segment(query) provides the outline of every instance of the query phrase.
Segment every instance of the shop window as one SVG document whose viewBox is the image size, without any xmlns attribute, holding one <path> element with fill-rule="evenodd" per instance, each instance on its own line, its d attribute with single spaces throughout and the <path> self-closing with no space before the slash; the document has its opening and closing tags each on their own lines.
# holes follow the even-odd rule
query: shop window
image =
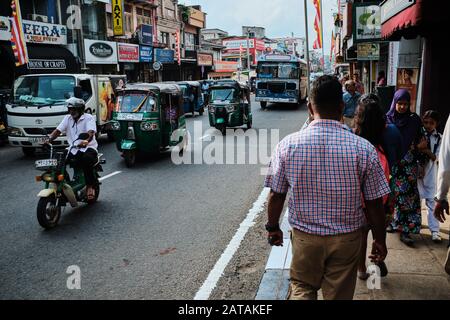
<svg viewBox="0 0 450 320">
<path fill-rule="evenodd" d="M 169 33 L 165 32 L 161 32 L 161 43 L 166 44 L 169 48 L 170 46 L 170 37 Z"/>
</svg>

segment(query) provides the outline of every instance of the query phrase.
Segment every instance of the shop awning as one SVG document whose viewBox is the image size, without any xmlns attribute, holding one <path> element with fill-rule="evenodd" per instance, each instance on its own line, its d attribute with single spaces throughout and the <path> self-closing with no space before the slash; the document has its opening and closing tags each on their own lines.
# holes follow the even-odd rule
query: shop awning
<svg viewBox="0 0 450 320">
<path fill-rule="evenodd" d="M 60 46 L 50 45 L 40 45 L 28 44 L 27 46 L 29 58 L 29 64 L 18 68 L 22 74 L 31 73 L 77 73 L 79 70 L 77 61 L 72 52 L 65 48 Z"/>
<path fill-rule="evenodd" d="M 416 0 L 414 4 L 400 12 L 395 15 L 382 24 L 382 38 L 390 40 L 398 40 L 402 37 L 409 38 L 413 38 L 417 37 L 420 32 L 420 27 L 425 19 L 424 0 Z M 439 7 L 440 4 L 434 4 Z"/>
</svg>

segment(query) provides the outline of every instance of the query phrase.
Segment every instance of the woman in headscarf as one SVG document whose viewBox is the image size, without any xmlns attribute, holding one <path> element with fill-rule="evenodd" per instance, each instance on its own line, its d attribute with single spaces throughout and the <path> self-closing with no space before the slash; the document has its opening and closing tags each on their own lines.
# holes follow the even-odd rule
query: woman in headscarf
<svg viewBox="0 0 450 320">
<path fill-rule="evenodd" d="M 417 183 L 419 167 L 418 163 L 425 161 L 424 155 L 420 152 L 428 147 L 422 133 L 422 122 L 419 116 L 410 110 L 411 97 L 408 91 L 404 89 L 400 89 L 395 93 L 391 108 L 387 115 L 388 122 L 395 125 L 399 129 L 402 136 L 401 159 L 392 169 L 391 189 L 395 195 L 395 217 L 393 222 L 388 228 L 387 232 L 394 232 L 396 228 L 401 233 L 400 240 L 411 247 L 414 243 L 414 241 L 409 234 L 419 234 L 421 226 L 421 203 Z"/>
</svg>

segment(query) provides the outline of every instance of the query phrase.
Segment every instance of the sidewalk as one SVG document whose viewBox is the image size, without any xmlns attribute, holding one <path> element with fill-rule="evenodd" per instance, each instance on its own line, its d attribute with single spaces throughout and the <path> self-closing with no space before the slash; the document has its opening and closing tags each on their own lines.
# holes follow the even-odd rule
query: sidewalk
<svg viewBox="0 0 450 320">
<path fill-rule="evenodd" d="M 365 281 L 358 280 L 354 300 L 450 300 L 450 277 L 444 272 L 444 264 L 447 254 L 447 247 L 449 236 L 450 219 L 447 219 L 446 223 L 441 226 L 441 235 L 444 241 L 440 244 L 436 244 L 431 241 L 431 234 L 428 228 L 426 209 L 422 208 L 423 227 L 421 234 L 415 237 L 416 241 L 415 247 L 411 248 L 400 242 L 398 234 L 387 234 L 387 244 L 389 252 L 386 261 L 389 272 L 388 276 L 381 279 L 381 290 L 369 290 Z M 281 226 L 284 234 L 284 247 L 273 247 L 267 263 L 265 272 L 255 299 L 260 300 L 285 300 L 289 284 L 289 269 L 292 257 L 289 236 L 289 227 L 286 213 Z M 323 299 L 319 291 L 319 300 Z M 368 251 L 372 248 L 369 244 Z"/>
</svg>

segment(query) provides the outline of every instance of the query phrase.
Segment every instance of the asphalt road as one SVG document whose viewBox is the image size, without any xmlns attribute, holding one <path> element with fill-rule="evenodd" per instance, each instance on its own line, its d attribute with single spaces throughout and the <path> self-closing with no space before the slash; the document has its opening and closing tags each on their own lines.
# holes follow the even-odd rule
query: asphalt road
<svg viewBox="0 0 450 320">
<path fill-rule="evenodd" d="M 156 159 L 140 159 L 134 169 L 127 169 L 115 146 L 100 137 L 100 152 L 104 153 L 107 160 L 103 176 L 116 172 L 121 172 L 103 181 L 99 202 L 93 206 L 74 209 L 67 208 L 63 213 L 58 227 L 50 231 L 45 231 L 38 225 L 36 217 L 37 194 L 43 186 L 35 181 L 34 158 L 24 157 L 20 148 L 0 147 L 0 299 L 192 299 L 199 289 L 234 235 L 262 190 L 264 177 L 261 173 L 262 164 L 225 165 L 174 165 L 169 152 Z M 288 106 L 272 106 L 263 112 L 257 103 L 253 103 L 254 118 L 253 126 L 259 132 L 263 129 L 280 129 L 280 138 L 299 129 L 307 117 L 305 105 L 299 108 Z M 69 276 L 66 272 L 69 266 L 79 266 L 81 273 L 81 290 L 69 290 L 66 285 Z M 201 136 L 194 136 L 191 146 L 206 147 L 211 143 L 204 131 Z M 188 129 L 193 133 L 195 120 L 201 122 L 204 130 L 210 128 L 205 114 L 203 117 L 188 118 Z M 269 252 L 255 251 L 248 243 L 242 250 L 248 251 L 240 256 L 265 255 Z M 247 141 L 243 150 L 235 152 L 248 153 L 249 145 Z M 263 263 L 267 257 L 258 257 L 258 262 Z"/>
</svg>

